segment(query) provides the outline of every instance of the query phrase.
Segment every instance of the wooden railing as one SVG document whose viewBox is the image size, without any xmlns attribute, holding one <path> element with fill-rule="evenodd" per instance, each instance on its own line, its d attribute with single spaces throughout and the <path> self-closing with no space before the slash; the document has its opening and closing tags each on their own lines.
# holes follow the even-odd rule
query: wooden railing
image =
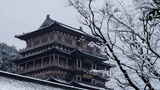
<svg viewBox="0 0 160 90">
<path fill-rule="evenodd" d="M 39 70 L 51 67 L 56 67 L 68 70 L 71 70 L 71 67 L 67 65 L 63 66 L 65 65 L 59 65 L 59 64 L 54 62 L 54 63 L 47 64 L 36 67 L 34 65 L 32 68 L 28 68 L 17 72 L 20 74 L 29 73 L 30 72 Z"/>
</svg>

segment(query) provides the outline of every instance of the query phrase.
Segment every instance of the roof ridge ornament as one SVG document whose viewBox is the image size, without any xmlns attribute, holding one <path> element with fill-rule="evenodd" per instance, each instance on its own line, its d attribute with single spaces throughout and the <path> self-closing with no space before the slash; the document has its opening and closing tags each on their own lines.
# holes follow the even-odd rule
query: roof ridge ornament
<svg viewBox="0 0 160 90">
<path fill-rule="evenodd" d="M 50 14 L 47 14 L 46 17 L 48 19 L 50 19 Z"/>
<path fill-rule="evenodd" d="M 52 18 L 51 20 L 49 13 L 48 15 L 47 13 L 46 18 L 42 24 L 41 25 L 39 29 L 43 29 L 44 28 L 49 27 L 55 23 L 55 22 Z"/>
</svg>

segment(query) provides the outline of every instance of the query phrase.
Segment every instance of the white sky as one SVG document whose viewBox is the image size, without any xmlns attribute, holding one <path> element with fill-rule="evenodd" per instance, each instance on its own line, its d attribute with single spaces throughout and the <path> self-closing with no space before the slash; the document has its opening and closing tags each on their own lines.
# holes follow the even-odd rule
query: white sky
<svg viewBox="0 0 160 90">
<path fill-rule="evenodd" d="M 18 49 L 23 48 L 25 48 L 25 42 L 18 39 L 14 37 L 17 34 L 28 33 L 26 32 L 35 31 L 39 27 L 46 17 L 47 14 L 50 14 L 51 18 L 61 22 L 65 24 L 70 25 L 74 27 L 78 27 L 78 29 L 80 25 L 79 22 L 79 16 L 76 11 L 76 10 L 71 7 L 68 6 L 68 0 L 0 0 L 0 42 L 3 42 L 8 44 L 9 45 L 13 45 L 17 47 Z M 132 0 L 121 0 L 128 4 L 131 3 Z M 122 1 L 120 0 L 115 0 L 118 1 Z M 99 4 L 101 5 L 103 2 Z M 100 3 L 98 2 L 97 2 L 95 3 Z M 104 0 L 100 0 L 102 1 Z M 128 7 L 130 7 L 129 5 Z"/>
<path fill-rule="evenodd" d="M 19 48 L 23 48 L 25 47 L 25 43 L 23 41 L 19 41 L 21 40 L 15 38 L 14 35 L 19 34 L 20 34 L 36 30 L 44 20 L 45 19 L 47 14 L 50 14 L 52 18 L 65 24 L 70 25 L 74 27 L 79 27 L 78 16 L 78 15 L 74 9 L 70 7 L 68 7 L 68 3 L 67 0 L 0 0 L 0 42 L 3 42 L 8 44 L 9 45 L 13 45 L 17 47 L 19 50 Z"/>
</svg>

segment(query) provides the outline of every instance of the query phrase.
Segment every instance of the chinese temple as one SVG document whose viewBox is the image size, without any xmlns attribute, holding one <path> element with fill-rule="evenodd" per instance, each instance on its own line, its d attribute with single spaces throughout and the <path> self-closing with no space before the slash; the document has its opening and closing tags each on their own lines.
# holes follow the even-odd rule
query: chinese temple
<svg viewBox="0 0 160 90">
<path fill-rule="evenodd" d="M 22 75 L 29 76 L 36 78 L 47 80 L 51 81 L 68 85 L 74 86 L 91 90 L 102 90 L 100 89 L 108 90 L 108 89 L 104 83 L 108 81 L 110 77 L 110 69 L 113 65 L 103 62 L 108 60 L 107 57 L 101 54 L 101 51 L 99 47 L 88 45 L 92 42 L 97 43 L 101 41 L 97 38 L 84 32 L 81 28 L 77 29 L 59 22 L 55 20 L 51 19 L 49 15 L 47 15 L 45 20 L 40 27 L 36 30 L 28 33 L 24 33 L 20 35 L 16 35 L 15 37 L 26 42 L 26 48 L 18 52 L 22 55 L 20 59 L 13 61 L 16 63 L 17 67 L 17 73 Z"/>
</svg>

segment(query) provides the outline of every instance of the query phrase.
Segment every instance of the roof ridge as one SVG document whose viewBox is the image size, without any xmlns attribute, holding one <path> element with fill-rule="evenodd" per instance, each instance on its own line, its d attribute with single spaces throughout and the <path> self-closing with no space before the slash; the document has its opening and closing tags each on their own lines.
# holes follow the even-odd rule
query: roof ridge
<svg viewBox="0 0 160 90">
<path fill-rule="evenodd" d="M 78 28 L 76 28 L 66 24 L 62 23 L 58 21 L 56 21 L 57 23 L 68 27 L 78 30 L 81 30 Z"/>
<path fill-rule="evenodd" d="M 38 29 L 42 29 L 48 27 L 52 25 L 56 22 L 55 20 L 51 19 L 49 14 L 47 14 L 46 18 L 43 23 L 42 23 Z"/>
</svg>

